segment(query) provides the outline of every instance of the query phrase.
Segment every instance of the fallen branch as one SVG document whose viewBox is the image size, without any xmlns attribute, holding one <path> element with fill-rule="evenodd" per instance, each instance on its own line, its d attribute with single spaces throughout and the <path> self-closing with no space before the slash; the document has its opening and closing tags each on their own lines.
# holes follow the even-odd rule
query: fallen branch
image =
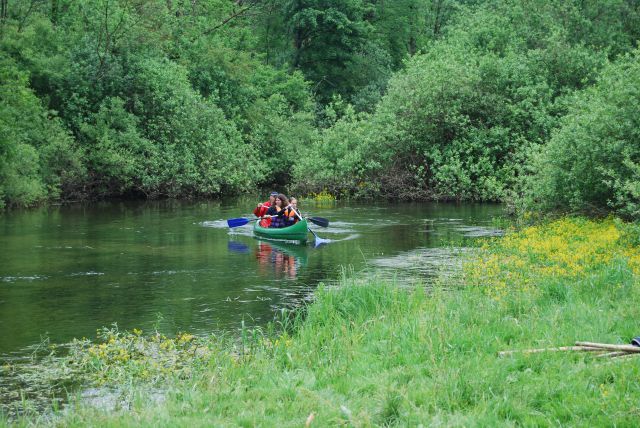
<svg viewBox="0 0 640 428">
<path fill-rule="evenodd" d="M 511 354 L 522 353 L 528 354 L 531 353 L 549 352 L 572 351 L 583 351 L 590 352 L 597 351 L 601 352 L 602 348 L 598 347 L 586 346 L 563 346 L 565 347 L 543 348 L 535 349 L 513 350 L 500 351 L 498 354 L 500 356 L 513 355 Z"/>
<path fill-rule="evenodd" d="M 595 367 L 599 367 L 608 365 L 616 363 L 620 361 L 628 361 L 634 359 L 634 357 L 638 357 L 640 354 L 638 353 L 625 353 L 625 355 L 610 358 L 609 361 L 594 365 Z"/>
<path fill-rule="evenodd" d="M 623 351 L 629 353 L 640 353 L 640 348 L 632 345 L 625 345 L 605 344 L 601 343 L 587 342 L 577 341 L 575 346 L 583 346 L 592 348 L 596 348 L 614 351 Z"/>
<path fill-rule="evenodd" d="M 625 355 L 636 355 L 625 351 L 612 351 L 614 352 L 610 352 L 597 355 L 595 358 L 600 358 L 613 357 L 611 358 L 619 357 Z M 598 349 L 602 349 L 600 348 L 595 348 Z"/>
</svg>

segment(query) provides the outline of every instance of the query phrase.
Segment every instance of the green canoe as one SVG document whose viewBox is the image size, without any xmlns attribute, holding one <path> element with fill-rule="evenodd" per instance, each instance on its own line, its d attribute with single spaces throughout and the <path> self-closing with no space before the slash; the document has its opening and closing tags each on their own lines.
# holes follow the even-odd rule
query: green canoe
<svg viewBox="0 0 640 428">
<path fill-rule="evenodd" d="M 307 241 L 308 227 L 307 221 L 304 219 L 291 226 L 283 228 L 266 228 L 262 227 L 256 222 L 254 229 L 255 235 L 264 238 L 281 240 L 300 241 Z"/>
</svg>

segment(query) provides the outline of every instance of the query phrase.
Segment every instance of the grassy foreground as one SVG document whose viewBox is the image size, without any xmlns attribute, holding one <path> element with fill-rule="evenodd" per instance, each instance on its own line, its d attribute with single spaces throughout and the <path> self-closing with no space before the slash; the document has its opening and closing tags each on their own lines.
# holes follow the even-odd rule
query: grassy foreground
<svg viewBox="0 0 640 428">
<path fill-rule="evenodd" d="M 254 333 L 243 338 L 242 347 L 210 342 L 202 353 L 190 350 L 199 362 L 187 375 L 163 377 L 160 385 L 169 392 L 164 401 L 155 404 L 142 391 L 129 410 L 107 412 L 81 406 L 61 414 L 53 422 L 69 426 L 353 426 L 401 425 L 406 426 L 577 425 L 586 426 L 637 426 L 640 410 L 640 357 L 601 360 L 587 353 L 552 352 L 498 357 L 499 350 L 571 345 L 577 340 L 623 343 L 640 334 L 640 253 L 637 228 L 610 220 L 596 222 L 579 219 L 566 219 L 540 226 L 531 227 L 487 243 L 469 260 L 459 278 L 445 280 L 433 289 L 403 289 L 390 284 L 345 280 L 339 288 L 319 288 L 316 301 L 309 307 L 306 316 L 291 321 L 283 334 Z M 108 351 L 119 339 L 113 337 L 81 357 L 93 362 L 86 369 L 131 386 L 145 376 L 133 355 Z M 52 423 L 47 419 L 30 418 L 17 421 L 21 424 Z M 183 335 L 175 340 L 180 347 L 194 339 Z"/>
</svg>

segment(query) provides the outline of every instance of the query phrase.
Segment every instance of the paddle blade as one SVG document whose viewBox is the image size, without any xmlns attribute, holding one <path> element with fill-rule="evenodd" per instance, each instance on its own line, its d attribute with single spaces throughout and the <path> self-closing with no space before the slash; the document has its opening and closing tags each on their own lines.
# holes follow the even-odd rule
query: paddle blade
<svg viewBox="0 0 640 428">
<path fill-rule="evenodd" d="M 315 224 L 321 227 L 328 227 L 329 225 L 329 220 L 325 218 L 319 217 L 311 217 L 307 219 L 314 224 Z"/>
<path fill-rule="evenodd" d="M 329 239 L 324 239 L 316 237 L 316 238 L 314 241 L 314 248 L 317 248 L 323 245 L 327 244 L 332 241 Z"/>
<path fill-rule="evenodd" d="M 250 220 L 246 218 L 235 218 L 231 219 L 228 219 L 227 222 L 229 228 L 232 228 L 242 226 L 247 224 L 251 221 Z"/>
</svg>

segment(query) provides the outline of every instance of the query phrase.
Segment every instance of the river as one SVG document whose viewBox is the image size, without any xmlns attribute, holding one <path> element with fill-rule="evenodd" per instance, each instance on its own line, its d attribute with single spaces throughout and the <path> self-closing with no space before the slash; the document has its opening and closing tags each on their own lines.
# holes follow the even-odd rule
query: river
<svg viewBox="0 0 640 428">
<path fill-rule="evenodd" d="M 0 363 L 21 359 L 46 337 L 53 343 L 65 343 L 75 338 L 94 338 L 98 329 L 115 323 L 122 329 L 158 330 L 169 335 L 182 331 L 202 334 L 219 331 L 236 332 L 242 322 L 250 326 L 267 324 L 281 308 L 296 306 L 309 299 L 319 283 L 335 281 L 345 268 L 363 275 L 390 276 L 397 280 L 428 281 L 436 272 L 454 267 L 459 253 L 474 238 L 499 234 L 492 220 L 502 214 L 502 206 L 487 204 L 402 203 L 396 204 L 316 203 L 301 201 L 302 212 L 330 219 L 329 228 L 311 227 L 327 243 L 316 247 L 312 240 L 305 246 L 259 241 L 253 237 L 251 224 L 230 230 L 224 219 L 249 216 L 258 199 L 242 198 L 232 200 L 189 202 L 170 201 L 150 202 L 107 202 L 88 205 L 53 206 L 31 210 L 6 212 L 0 216 Z"/>
<path fill-rule="evenodd" d="M 245 198 L 238 200 L 207 202 L 114 202 L 83 206 L 65 206 L 10 212 L 0 216 L 0 358 L 22 352 L 46 335 L 52 342 L 63 343 L 75 337 L 95 337 L 96 329 L 117 323 L 120 328 L 146 330 L 157 327 L 169 335 L 183 330 L 197 333 L 236 329 L 244 319 L 246 324 L 263 324 L 273 319 L 274 311 L 307 299 L 320 281 L 330 281 L 338 277 L 342 267 L 350 267 L 355 271 L 376 269 L 388 273 L 415 273 L 417 277 L 428 278 L 447 256 L 449 246 L 465 246 L 465 239 L 496 234 L 491 220 L 502 213 L 499 205 L 414 204 L 364 205 L 346 203 L 302 206 L 303 212 L 330 219 L 330 228 L 311 227 L 328 244 L 315 248 L 312 241 L 305 246 L 274 243 L 253 238 L 251 225 L 229 230 L 224 219 L 244 216 L 249 218 L 254 200 Z"/>
</svg>

